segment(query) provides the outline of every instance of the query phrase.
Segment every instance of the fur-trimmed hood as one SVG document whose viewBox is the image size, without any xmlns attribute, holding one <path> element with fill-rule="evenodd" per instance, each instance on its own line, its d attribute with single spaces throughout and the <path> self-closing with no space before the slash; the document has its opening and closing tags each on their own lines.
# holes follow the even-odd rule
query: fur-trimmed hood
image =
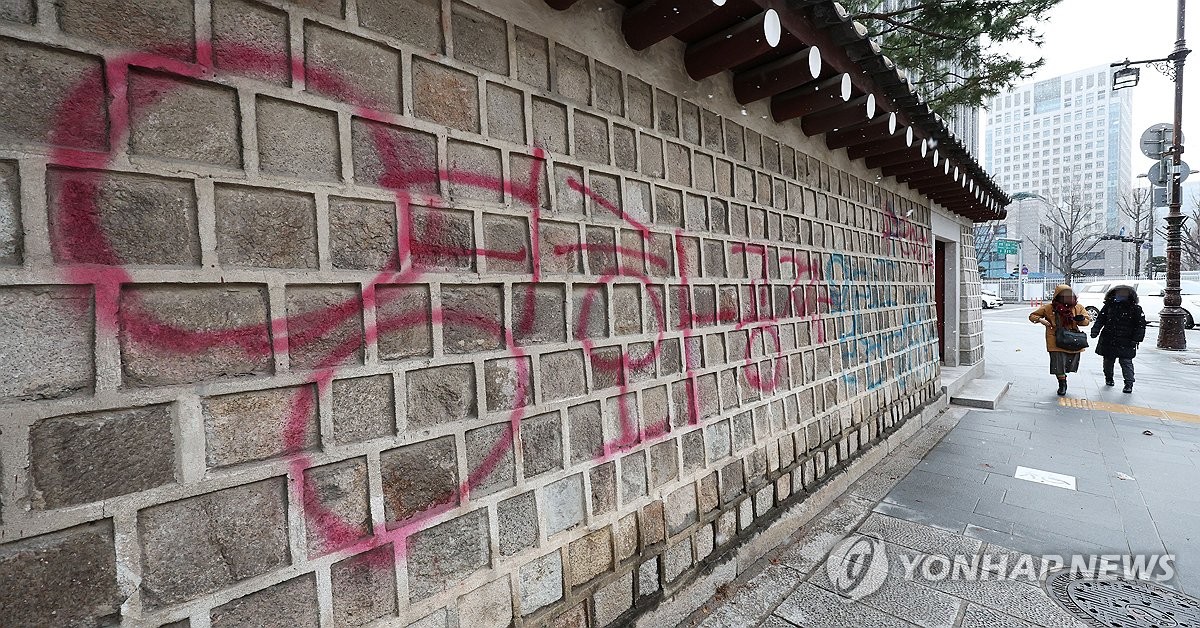
<svg viewBox="0 0 1200 628">
<path fill-rule="evenodd" d="M 1135 289 L 1131 286 L 1122 284 L 1113 287 L 1108 290 L 1105 296 L 1104 301 L 1106 305 L 1109 304 L 1115 303 L 1115 292 L 1122 289 L 1128 290 L 1130 294 L 1130 299 L 1126 302 L 1135 305 L 1139 305 L 1139 297 Z"/>
</svg>

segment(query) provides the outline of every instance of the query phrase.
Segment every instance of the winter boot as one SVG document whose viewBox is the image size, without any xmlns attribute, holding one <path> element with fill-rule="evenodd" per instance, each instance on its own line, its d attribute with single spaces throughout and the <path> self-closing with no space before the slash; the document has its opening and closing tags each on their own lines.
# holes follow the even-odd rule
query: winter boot
<svg viewBox="0 0 1200 628">
<path fill-rule="evenodd" d="M 1064 378 L 1058 380 L 1058 387 L 1057 394 L 1060 396 L 1065 396 L 1067 392 L 1067 380 Z"/>
<path fill-rule="evenodd" d="M 1122 392 L 1128 394 L 1133 392 L 1133 382 L 1129 381 L 1126 381 L 1123 388 Z"/>
<path fill-rule="evenodd" d="M 1109 387 L 1111 387 L 1115 386 L 1115 382 L 1114 381 L 1113 376 L 1109 375 L 1110 376 L 1106 376 L 1105 385 Z"/>
</svg>

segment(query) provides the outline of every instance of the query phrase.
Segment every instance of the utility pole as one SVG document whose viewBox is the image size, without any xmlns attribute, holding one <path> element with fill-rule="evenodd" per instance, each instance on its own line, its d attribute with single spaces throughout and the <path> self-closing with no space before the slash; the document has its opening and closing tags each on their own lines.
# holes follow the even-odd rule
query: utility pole
<svg viewBox="0 0 1200 628">
<path fill-rule="evenodd" d="M 1111 66 L 1122 68 L 1113 73 L 1113 91 L 1137 85 L 1140 71 L 1137 66 L 1151 65 L 1169 78 L 1175 84 L 1174 125 L 1161 124 L 1148 128 L 1141 141 L 1143 154 L 1162 161 L 1151 170 L 1150 177 L 1152 183 L 1165 186 L 1169 193 L 1166 252 L 1167 256 L 1167 276 L 1163 308 L 1160 313 L 1158 349 L 1186 351 L 1185 325 L 1187 314 L 1182 308 L 1180 276 L 1182 247 L 1181 234 L 1185 218 L 1182 213 L 1182 180 L 1189 173 L 1182 159 L 1184 151 L 1182 126 L 1184 94 L 1184 68 L 1186 59 L 1190 52 L 1186 45 L 1185 30 L 1186 0 L 1177 0 L 1177 36 L 1174 49 L 1168 57 L 1134 62 L 1127 59 Z M 1165 148 L 1165 136 L 1168 132 L 1172 135 L 1170 148 Z M 1154 140 L 1155 133 L 1159 135 L 1159 142 Z"/>
<path fill-rule="evenodd" d="M 1153 267 L 1154 249 L 1156 208 L 1154 206 L 1154 195 L 1152 186 L 1151 193 L 1148 222 L 1148 237 L 1150 246 L 1145 267 L 1146 279 L 1153 279 Z"/>
<path fill-rule="evenodd" d="M 1170 194 L 1169 213 L 1167 217 L 1167 279 L 1163 309 L 1160 314 L 1158 348 L 1170 350 L 1186 350 L 1185 324 L 1187 313 L 1182 308 L 1180 276 L 1181 268 L 1181 231 L 1184 220 L 1182 212 L 1182 157 L 1184 150 L 1183 142 L 1184 64 L 1190 51 L 1186 48 L 1185 28 L 1186 0 L 1178 0 L 1177 19 L 1177 37 L 1174 50 L 1168 59 L 1174 63 L 1174 77 L 1175 89 L 1173 145 L 1171 149 Z"/>
</svg>

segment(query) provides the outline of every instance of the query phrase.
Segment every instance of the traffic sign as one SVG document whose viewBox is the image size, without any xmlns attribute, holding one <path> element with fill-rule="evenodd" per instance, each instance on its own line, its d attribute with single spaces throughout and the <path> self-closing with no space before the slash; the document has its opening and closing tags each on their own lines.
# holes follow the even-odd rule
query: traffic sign
<svg viewBox="0 0 1200 628">
<path fill-rule="evenodd" d="M 1022 266 L 1021 269 L 1021 274 L 1024 275 L 1029 275 L 1030 272 L 1028 267 L 1026 266 Z"/>
<path fill-rule="evenodd" d="M 1002 239 L 996 240 L 996 251 L 998 255 L 1016 255 L 1019 251 L 1019 240 Z"/>
<path fill-rule="evenodd" d="M 1145 156 L 1152 159 L 1160 159 L 1173 143 L 1174 129 L 1173 123 L 1159 123 L 1150 127 L 1143 132 L 1139 141 L 1139 147 Z"/>
<path fill-rule="evenodd" d="M 1158 186 L 1152 186 L 1152 201 L 1151 206 L 1156 208 L 1161 207 L 1167 207 L 1169 204 L 1169 191 L 1166 187 Z"/>
<path fill-rule="evenodd" d="M 1167 168 L 1164 168 L 1164 162 L 1161 161 L 1154 164 L 1149 170 L 1147 175 L 1151 183 L 1158 186 L 1167 186 L 1171 184 L 1171 179 L 1168 173 L 1173 166 L 1170 162 L 1166 162 Z M 1181 177 L 1180 180 L 1181 183 L 1187 179 L 1190 174 L 1190 169 L 1185 161 L 1180 166 Z"/>
</svg>

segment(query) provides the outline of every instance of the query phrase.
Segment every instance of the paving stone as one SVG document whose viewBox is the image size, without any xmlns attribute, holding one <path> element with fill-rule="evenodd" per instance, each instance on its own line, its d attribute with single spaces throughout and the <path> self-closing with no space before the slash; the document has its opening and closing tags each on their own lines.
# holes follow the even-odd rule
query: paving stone
<svg viewBox="0 0 1200 628">
<path fill-rule="evenodd" d="M 91 390 L 94 371 L 92 353 L 93 338 L 91 292 L 78 288 L 40 287 L 10 287 L 0 291 L 0 354 L 4 354 L 9 375 L 0 382 L 0 397 L 21 399 L 38 399 L 63 397 Z"/>
<path fill-rule="evenodd" d="M 647 494 L 646 459 L 643 451 L 638 451 L 621 458 L 621 496 L 623 502 L 629 502 Z"/>
<path fill-rule="evenodd" d="M 968 555 L 978 552 L 982 545 L 978 540 L 883 515 L 871 513 L 858 529 L 859 533 L 872 536 L 925 553 L 935 554 Z"/>
<path fill-rule="evenodd" d="M 407 422 L 410 430 L 427 429 L 434 426 L 462 421 L 476 415 L 474 369 L 469 365 L 462 363 L 407 372 Z"/>
<path fill-rule="evenodd" d="M 801 582 L 803 576 L 798 572 L 785 566 L 768 564 L 763 570 L 740 586 L 735 587 L 731 596 L 699 624 L 703 628 L 731 628 L 748 625 L 766 618 Z"/>
<path fill-rule="evenodd" d="M 989 608 L 1002 609 L 1007 614 L 1040 626 L 1053 628 L 1060 627 L 1081 628 L 1083 624 L 1056 605 L 1039 587 L 1011 580 L 995 579 L 973 582 L 947 578 L 930 583 L 931 586 L 943 592 Z"/>
<path fill-rule="evenodd" d="M 864 604 L 915 624 L 923 626 L 951 626 L 958 616 L 961 602 L 950 596 L 905 578 L 904 569 L 892 563 L 899 562 L 895 556 L 889 555 L 889 572 L 877 590 L 856 600 L 860 604 Z M 828 578 L 829 570 L 850 573 L 853 569 L 837 558 L 831 556 L 824 567 L 815 571 L 807 582 L 835 593 L 840 593 Z"/>
<path fill-rule="evenodd" d="M 410 624 L 408 628 L 448 628 L 450 624 L 449 615 L 444 607 Z"/>
<path fill-rule="evenodd" d="M 340 443 L 350 443 L 395 436 L 395 400 L 393 379 L 391 375 L 386 374 L 375 376 L 332 380 L 333 439 Z"/>
<path fill-rule="evenodd" d="M 479 99 L 477 78 L 473 75 L 418 57 L 413 60 L 413 101 L 414 115 L 422 119 L 446 126 L 474 133 L 479 132 Z"/>
<path fill-rule="evenodd" d="M 521 429 L 524 475 L 528 479 L 562 468 L 563 450 L 561 427 L 561 414 L 554 412 L 523 419 Z"/>
<path fill-rule="evenodd" d="M 284 292 L 288 322 L 288 340 L 290 367 L 295 370 L 328 368 L 345 365 L 361 364 L 363 360 L 364 331 L 361 314 L 362 304 L 359 286 L 352 284 L 314 286 L 288 286 Z M 347 311 L 352 313 L 340 321 L 331 321 L 324 313 Z"/>
<path fill-rule="evenodd" d="M 834 503 L 825 513 L 815 519 L 780 557 L 782 563 L 802 573 L 809 573 L 823 562 L 824 558 L 835 545 L 866 516 L 870 508 L 870 503 L 862 500 L 844 498 Z"/>
<path fill-rule="evenodd" d="M 602 455 L 604 439 L 602 428 L 601 408 L 599 402 L 591 402 L 568 408 L 571 460 L 572 465 L 592 460 Z"/>
<path fill-rule="evenodd" d="M 206 163 L 236 169 L 241 168 L 242 162 L 236 90 L 212 83 L 179 79 L 159 73 L 135 69 L 130 71 L 129 82 L 130 121 L 129 140 L 131 152 L 167 159 Z"/>
<path fill-rule="evenodd" d="M 776 615 L 798 626 L 853 626 L 861 628 L 908 628 L 910 624 L 866 605 L 858 604 L 847 604 L 841 597 L 808 583 L 802 583 L 775 611 Z"/>
<path fill-rule="evenodd" d="M 300 385 L 300 387 L 274 388 L 204 398 L 201 403 L 206 441 L 206 457 L 210 467 L 224 467 L 257 460 L 263 460 L 316 447 L 319 441 L 316 410 L 317 389 L 312 385 Z M 288 431 L 292 437 L 282 438 L 284 431 Z M 300 408 L 301 414 L 293 408 Z"/>
<path fill-rule="evenodd" d="M 270 268 L 317 268 L 317 203 L 311 195 L 262 187 L 217 184 L 215 192 L 217 227 L 217 257 L 225 267 Z"/>
<path fill-rule="evenodd" d="M 430 294 L 427 286 L 413 285 L 377 285 L 375 291 L 379 360 L 388 361 L 423 356 L 431 356 L 433 351 Z"/>
<path fill-rule="evenodd" d="M 454 51 L 457 58 L 480 68 L 503 75 L 508 75 L 509 58 L 505 23 L 497 17 L 474 8 L 463 3 L 453 3 L 451 26 L 456 44 Z"/>
<path fill-rule="evenodd" d="M 961 628 L 1026 628 L 1032 625 L 997 611 L 974 604 L 968 603 L 964 612 L 961 624 Z"/>
</svg>

